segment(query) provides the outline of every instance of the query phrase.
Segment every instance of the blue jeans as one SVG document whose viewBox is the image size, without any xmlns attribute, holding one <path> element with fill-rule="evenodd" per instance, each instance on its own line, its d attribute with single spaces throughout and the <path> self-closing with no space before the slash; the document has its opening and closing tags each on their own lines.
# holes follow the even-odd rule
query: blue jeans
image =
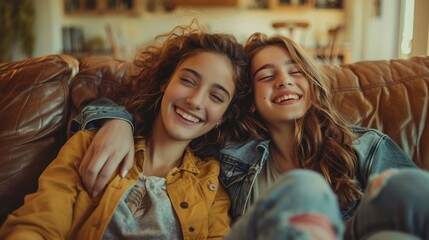
<svg viewBox="0 0 429 240">
<path fill-rule="evenodd" d="M 332 191 L 330 187 L 322 176 L 314 171 L 304 170 L 292 170 L 280 177 L 270 189 L 235 223 L 226 239 L 271 239 L 310 239 L 306 233 L 290 224 L 288 220 L 293 216 L 316 213 L 321 214 L 329 220 L 337 232 L 338 239 L 342 239 L 344 228 L 336 196 Z"/>
<path fill-rule="evenodd" d="M 226 239 L 309 239 L 305 232 L 289 224 L 288 219 L 293 216 L 308 213 L 318 213 L 330 220 L 332 225 L 337 232 L 337 239 L 366 239 L 379 233 L 389 233 L 391 238 L 396 232 L 401 239 L 419 238 L 424 239 L 429 239 L 429 229 L 427 225 L 429 221 L 429 207 L 427 203 L 429 195 L 429 172 L 419 169 L 391 169 L 391 175 L 384 176 L 380 175 L 371 181 L 363 197 L 356 213 L 347 224 L 347 229 L 345 233 L 336 197 L 323 177 L 317 173 L 307 170 L 294 170 L 287 173 L 277 180 L 275 184 L 235 223 Z M 374 185 L 378 177 L 378 182 L 378 186 Z"/>
<path fill-rule="evenodd" d="M 347 225 L 347 229 L 345 239 L 364 239 L 371 235 L 381 231 L 396 231 L 403 232 L 417 236 L 422 239 L 429 239 L 429 206 L 428 202 L 429 194 L 429 172 L 419 169 L 392 169 L 392 174 L 384 179 L 379 186 L 375 188 L 370 188 L 374 181 L 371 182 L 366 191 L 358 210 L 351 220 Z"/>
</svg>

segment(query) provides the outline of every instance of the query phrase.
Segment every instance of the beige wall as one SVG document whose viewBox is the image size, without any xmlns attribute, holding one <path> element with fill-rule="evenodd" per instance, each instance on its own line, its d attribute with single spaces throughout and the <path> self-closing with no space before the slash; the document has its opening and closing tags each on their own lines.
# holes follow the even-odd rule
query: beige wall
<svg viewBox="0 0 429 240">
<path fill-rule="evenodd" d="M 415 0 L 415 6 L 414 25 L 412 45 L 411 56 L 420 55 L 429 55 L 429 0 Z"/>
<path fill-rule="evenodd" d="M 137 17 L 115 16 L 81 16 L 77 17 L 63 16 L 62 1 L 58 0 L 35 1 L 36 11 L 36 21 L 35 25 L 36 41 L 34 56 L 39 56 L 58 53 L 62 53 L 62 44 L 61 27 L 69 25 L 81 26 L 84 31 L 85 38 L 89 39 L 99 35 L 107 41 L 107 37 L 105 29 L 106 24 L 110 23 L 117 26 L 122 26 L 128 40 L 129 51 L 133 53 L 140 47 L 151 43 L 156 35 L 169 31 L 176 25 L 188 23 L 192 17 L 196 16 L 208 25 L 212 31 L 220 31 L 232 33 L 242 41 L 250 34 L 256 31 L 264 32 L 269 34 L 273 33 L 271 22 L 281 20 L 306 20 L 310 22 L 310 31 L 309 36 L 316 36 L 318 32 L 339 24 L 347 24 L 341 39 L 343 45 L 351 47 L 353 51 L 352 56 L 353 61 L 390 58 L 397 56 L 398 28 L 398 23 L 387 20 L 390 19 L 398 19 L 395 11 L 399 11 L 396 3 L 403 0 L 381 0 L 383 9 L 388 16 L 386 21 L 370 17 L 374 0 L 346 0 L 346 11 L 314 10 L 303 12 L 293 12 L 260 10 L 250 10 L 245 7 L 246 3 L 252 0 L 240 0 L 240 7 L 232 8 L 196 10 L 188 9 L 183 9 L 170 13 L 145 13 Z M 416 23 L 414 32 L 413 49 L 412 55 L 427 54 L 428 50 L 428 27 L 429 17 L 428 8 L 429 0 L 416 0 Z M 305 44 L 312 47 L 317 43 L 313 40 L 308 40 Z M 15 56 L 15 60 L 26 57 L 18 54 Z"/>
<path fill-rule="evenodd" d="M 155 36 L 169 31 L 176 25 L 189 23 L 192 18 L 196 17 L 203 23 L 207 24 L 211 31 L 233 33 L 239 40 L 243 41 L 252 33 L 258 31 L 270 34 L 275 33 L 271 26 L 272 21 L 287 20 L 304 20 L 310 22 L 310 27 L 305 44 L 310 47 L 316 46 L 315 37 L 321 31 L 325 31 L 329 28 L 345 22 L 345 16 L 343 11 L 324 10 L 294 11 L 290 12 L 261 10 L 250 10 L 242 3 L 249 0 L 241 0 L 240 7 L 234 8 L 212 8 L 202 9 L 182 8 L 170 13 L 161 12 L 153 13 L 143 12 L 140 16 L 136 17 L 124 16 L 108 16 L 104 15 L 90 16 L 66 16 L 63 14 L 61 1 L 55 0 L 45 0 L 43 1 L 37 1 L 36 8 L 37 19 L 35 28 L 37 36 L 35 56 L 39 56 L 54 53 L 60 53 L 62 50 L 62 44 L 61 27 L 73 25 L 82 27 L 86 40 L 99 36 L 108 41 L 105 29 L 106 25 L 109 24 L 122 27 L 129 44 L 127 45 L 131 54 L 141 47 L 153 42 Z M 346 42 L 343 44 L 350 44 Z"/>
</svg>

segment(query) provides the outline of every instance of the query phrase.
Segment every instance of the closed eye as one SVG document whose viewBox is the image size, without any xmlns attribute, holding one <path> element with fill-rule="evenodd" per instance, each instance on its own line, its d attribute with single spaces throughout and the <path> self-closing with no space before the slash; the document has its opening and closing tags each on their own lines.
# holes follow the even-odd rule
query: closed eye
<svg viewBox="0 0 429 240">
<path fill-rule="evenodd" d="M 194 82 L 192 79 L 186 78 L 180 78 L 180 79 L 185 86 L 193 87 L 196 86 L 195 80 Z"/>
<path fill-rule="evenodd" d="M 277 73 L 277 72 L 270 68 L 269 69 L 265 69 L 259 72 L 256 77 L 257 77 L 258 81 L 267 81 L 275 78 Z"/>
<path fill-rule="evenodd" d="M 299 76 L 303 75 L 303 72 L 302 71 L 293 71 L 288 74 L 293 75 L 301 75 Z"/>
<path fill-rule="evenodd" d="M 224 99 L 220 94 L 216 93 L 212 93 L 211 95 L 210 93 L 210 98 L 214 101 L 218 103 L 223 103 L 224 101 Z"/>
<path fill-rule="evenodd" d="M 267 76 L 263 76 L 258 80 L 260 81 L 264 81 L 272 79 L 274 76 L 275 75 L 265 75 Z"/>
<path fill-rule="evenodd" d="M 255 70 L 254 74 L 253 75 L 254 79 L 258 81 L 264 81 L 269 80 L 275 77 L 276 71 L 275 66 L 272 64 L 267 64 L 265 65 L 264 65 Z"/>
</svg>

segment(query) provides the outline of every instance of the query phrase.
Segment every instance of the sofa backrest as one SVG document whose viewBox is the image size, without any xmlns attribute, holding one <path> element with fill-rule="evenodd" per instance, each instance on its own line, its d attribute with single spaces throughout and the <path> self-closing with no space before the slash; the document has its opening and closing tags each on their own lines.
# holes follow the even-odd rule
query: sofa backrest
<svg viewBox="0 0 429 240">
<path fill-rule="evenodd" d="M 36 58 L 15 62 L 0 63 L 0 200 L 0 223 L 3 222 L 8 213 L 22 204 L 25 194 L 36 191 L 38 177 L 45 168 L 56 156 L 59 150 L 66 141 L 66 127 L 69 114 L 69 84 L 71 80 L 78 71 L 78 61 L 71 57 L 63 55 L 53 55 L 44 57 Z"/>
<path fill-rule="evenodd" d="M 358 62 L 340 66 L 327 65 L 323 67 L 329 78 L 334 103 L 346 120 L 353 124 L 379 129 L 391 137 L 413 160 L 420 167 L 429 170 L 429 149 L 424 146 L 429 145 L 429 100 L 429 56 L 421 56 L 408 59 L 400 59 Z M 127 79 L 129 63 L 109 57 L 88 57 L 80 61 L 80 71 L 72 81 L 71 88 L 74 111 L 79 111 L 89 102 L 103 96 L 109 96 L 116 88 L 121 83 Z"/>
<path fill-rule="evenodd" d="M 391 137 L 413 160 L 420 167 L 429 170 L 429 108 L 429 56 L 421 56 L 408 59 L 398 59 L 386 61 L 364 61 L 338 67 L 326 65 L 325 69 L 330 79 L 332 86 L 332 96 L 336 105 L 342 114 L 350 123 L 363 126 L 379 129 Z"/>
</svg>

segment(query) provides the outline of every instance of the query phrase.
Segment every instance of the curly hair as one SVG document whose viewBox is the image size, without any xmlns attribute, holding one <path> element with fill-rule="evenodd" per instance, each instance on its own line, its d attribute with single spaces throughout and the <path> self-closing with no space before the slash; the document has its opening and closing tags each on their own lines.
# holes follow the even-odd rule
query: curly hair
<svg viewBox="0 0 429 240">
<path fill-rule="evenodd" d="M 334 107 L 329 96 L 328 79 L 324 73 L 301 47 L 290 39 L 283 36 L 277 35 L 270 37 L 264 34 L 256 33 L 249 37 L 244 49 L 246 55 L 250 61 L 258 51 L 267 46 L 273 45 L 281 47 L 287 50 L 290 56 L 297 66 L 304 74 L 309 83 L 311 95 L 311 105 L 309 109 L 303 117 L 295 121 L 295 133 L 293 146 L 294 152 L 294 158 L 298 160 L 300 167 L 314 170 L 322 174 L 331 186 L 337 196 L 341 206 L 344 207 L 353 202 L 358 197 L 362 196 L 362 192 L 356 188 L 355 172 L 358 166 L 357 157 L 352 148 L 352 142 L 355 138 L 353 133 L 346 123 Z M 249 136 L 253 136 L 262 139 L 270 139 L 270 134 L 264 125 L 264 121 L 258 113 L 254 113 L 253 115 L 246 118 L 248 129 L 251 129 Z M 252 81 L 251 71 L 247 71 L 249 81 Z M 253 98 L 253 84 L 250 84 L 252 93 L 248 95 Z"/>
<path fill-rule="evenodd" d="M 161 101 L 163 94 L 162 87 L 167 84 L 177 67 L 185 60 L 190 57 L 202 52 L 206 52 L 218 54 L 227 57 L 232 65 L 233 73 L 233 79 L 236 89 L 232 100 L 227 110 L 224 115 L 224 120 L 221 125 L 202 136 L 193 140 L 190 145 L 196 148 L 201 148 L 209 144 L 220 147 L 230 140 L 239 138 L 244 130 L 240 126 L 238 119 L 242 116 L 239 103 L 249 93 L 249 88 L 248 83 L 245 79 L 248 61 L 245 57 L 243 50 L 243 45 L 238 42 L 234 36 L 229 34 L 215 33 L 210 34 L 194 19 L 191 24 L 175 27 L 171 32 L 156 37 L 157 40 L 164 40 L 163 43 L 157 46 L 153 45 L 139 51 L 131 65 L 129 74 L 130 78 L 128 82 L 123 89 L 119 90 L 115 97 L 116 102 L 125 106 L 129 112 L 133 114 L 136 129 L 135 134 L 146 138 L 151 136 L 153 123 L 156 116 L 160 110 Z"/>
</svg>

